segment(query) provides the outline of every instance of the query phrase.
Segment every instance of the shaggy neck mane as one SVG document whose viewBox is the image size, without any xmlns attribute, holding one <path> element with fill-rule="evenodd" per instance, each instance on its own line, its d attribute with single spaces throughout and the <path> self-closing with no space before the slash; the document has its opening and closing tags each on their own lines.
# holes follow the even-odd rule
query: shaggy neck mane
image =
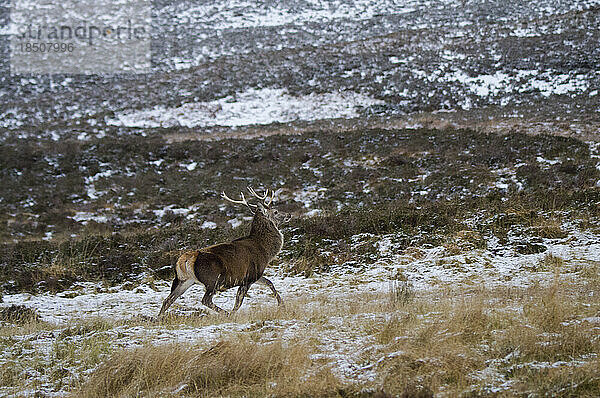
<svg viewBox="0 0 600 398">
<path fill-rule="evenodd" d="M 258 242 L 269 256 L 273 257 L 277 255 L 281 249 L 283 244 L 283 236 L 276 226 L 261 213 L 257 212 L 254 217 L 252 223 L 249 237 L 252 238 Z"/>
</svg>

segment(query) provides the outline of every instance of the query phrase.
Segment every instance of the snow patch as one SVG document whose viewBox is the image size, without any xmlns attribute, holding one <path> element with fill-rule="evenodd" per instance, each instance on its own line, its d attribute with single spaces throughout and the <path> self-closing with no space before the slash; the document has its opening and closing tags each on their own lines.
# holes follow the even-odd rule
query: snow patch
<svg viewBox="0 0 600 398">
<path fill-rule="evenodd" d="M 162 218 L 163 217 L 168 213 L 172 213 L 175 215 L 187 215 L 194 210 L 191 208 L 178 208 L 174 206 L 176 205 L 169 205 L 161 209 L 154 210 L 152 211 L 156 217 Z"/>
<path fill-rule="evenodd" d="M 205 229 L 215 229 L 217 228 L 217 224 L 211 221 L 204 221 L 200 228 Z"/>
<path fill-rule="evenodd" d="M 300 26 L 310 23 L 329 23 L 338 19 L 358 21 L 370 19 L 378 15 L 387 14 L 405 14 L 417 10 L 412 7 L 407 7 L 404 2 L 389 1 L 376 1 L 364 0 L 348 2 L 310 1 L 305 9 L 300 9 L 296 7 L 282 7 L 276 3 L 259 3 L 239 0 L 229 1 L 222 0 L 185 9 L 181 6 L 172 6 L 165 10 L 176 15 L 176 20 L 185 25 L 198 24 L 219 30 L 230 29 L 243 29 L 289 25 Z"/>
<path fill-rule="evenodd" d="M 75 216 L 70 217 L 75 221 L 80 222 L 84 225 L 88 223 L 89 221 L 93 221 L 99 223 L 107 223 L 108 221 L 108 217 L 103 215 L 98 215 L 95 213 L 87 212 L 83 212 L 79 211 L 81 212 L 76 212 Z"/>
<path fill-rule="evenodd" d="M 591 76 L 582 74 L 558 74 L 553 71 L 548 71 L 541 73 L 535 70 L 518 70 L 514 71 L 510 74 L 502 71 L 498 71 L 493 74 L 485 74 L 472 77 L 463 71 L 459 70 L 440 78 L 443 81 L 463 83 L 471 92 L 480 97 L 499 96 L 514 93 L 524 93 L 534 91 L 538 91 L 542 96 L 547 97 L 554 95 L 570 95 L 579 94 L 589 89 Z M 433 80 L 436 76 L 422 76 Z M 415 71 L 415 74 L 420 76 L 422 71 Z"/>
<path fill-rule="evenodd" d="M 282 89 L 269 88 L 259 89 L 252 88 L 241 93 L 210 102 L 189 103 L 173 108 L 167 108 L 160 106 L 149 110 L 127 111 L 117 114 L 115 119 L 108 120 L 109 125 L 148 128 L 183 126 L 187 127 L 224 126 L 236 127 L 250 125 L 264 125 L 278 122 L 283 123 L 298 120 L 308 121 L 335 118 L 351 118 L 359 116 L 359 108 L 384 103 L 384 102 L 362 94 L 351 92 L 342 92 L 319 94 L 313 93 L 302 96 L 292 96 Z"/>
</svg>

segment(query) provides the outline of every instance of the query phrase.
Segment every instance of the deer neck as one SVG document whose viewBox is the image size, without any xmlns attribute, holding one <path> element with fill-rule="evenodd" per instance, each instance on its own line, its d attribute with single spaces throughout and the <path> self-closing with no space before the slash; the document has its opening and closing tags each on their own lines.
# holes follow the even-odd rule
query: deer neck
<svg viewBox="0 0 600 398">
<path fill-rule="evenodd" d="M 276 226 L 262 215 L 258 214 L 253 218 L 253 220 L 249 237 L 253 239 L 260 244 L 269 260 L 269 261 L 279 253 L 283 244 L 283 236 Z"/>
</svg>

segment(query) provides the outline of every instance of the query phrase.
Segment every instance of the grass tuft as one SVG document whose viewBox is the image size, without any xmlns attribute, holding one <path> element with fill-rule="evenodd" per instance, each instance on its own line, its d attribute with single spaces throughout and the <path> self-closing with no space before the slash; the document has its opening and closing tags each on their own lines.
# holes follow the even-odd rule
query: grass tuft
<svg viewBox="0 0 600 398">
<path fill-rule="evenodd" d="M 147 395 L 178 393 L 195 396 L 216 396 L 221 395 L 240 396 L 250 394 L 264 395 L 269 392 L 286 392 L 299 391 L 304 387 L 297 384 L 302 372 L 309 365 L 309 358 L 305 347 L 298 345 L 285 345 L 279 342 L 261 345 L 247 339 L 221 341 L 207 349 L 185 344 L 176 344 L 160 346 L 148 346 L 116 353 L 96 370 L 76 395 L 83 397 L 93 397 Z"/>
<path fill-rule="evenodd" d="M 36 310 L 23 305 L 14 305 L 14 304 L 8 307 L 4 307 L 0 309 L 0 321 L 12 323 L 21 325 L 34 322 L 39 322 L 39 316 Z"/>
</svg>

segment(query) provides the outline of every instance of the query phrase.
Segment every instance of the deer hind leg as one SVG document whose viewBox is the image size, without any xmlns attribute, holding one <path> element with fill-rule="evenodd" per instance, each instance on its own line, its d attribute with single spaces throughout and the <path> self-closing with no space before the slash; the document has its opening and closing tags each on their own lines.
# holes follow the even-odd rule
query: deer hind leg
<svg viewBox="0 0 600 398">
<path fill-rule="evenodd" d="M 250 286 L 251 285 L 243 285 L 239 287 L 237 292 L 235 304 L 231 312 L 233 313 L 233 312 L 237 311 L 242 304 L 243 301 Z"/>
<path fill-rule="evenodd" d="M 202 299 L 202 303 L 206 306 L 215 311 L 219 313 L 223 313 L 228 314 L 227 311 L 224 310 L 219 307 L 213 303 L 212 299 L 215 293 L 215 289 L 209 289 L 207 288 L 205 293 Z"/>
<path fill-rule="evenodd" d="M 265 286 L 269 287 L 272 292 L 277 300 L 279 306 L 283 306 L 284 304 L 283 300 L 279 294 L 276 290 L 272 282 L 268 279 L 264 277 L 260 277 L 256 282 L 257 283 L 265 285 Z"/>
<path fill-rule="evenodd" d="M 185 281 L 181 281 L 176 277 L 173 283 L 172 287 L 171 292 L 164 301 L 158 316 L 159 317 L 164 314 L 177 298 L 183 294 L 186 290 L 194 284 L 194 281 L 190 279 Z"/>
</svg>

